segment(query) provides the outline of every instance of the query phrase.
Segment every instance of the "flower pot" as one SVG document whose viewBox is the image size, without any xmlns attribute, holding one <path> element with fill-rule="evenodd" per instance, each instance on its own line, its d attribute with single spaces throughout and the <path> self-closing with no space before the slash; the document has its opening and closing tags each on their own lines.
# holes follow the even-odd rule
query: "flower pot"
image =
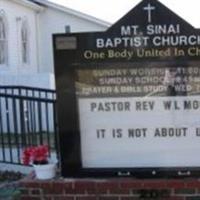
<svg viewBox="0 0 200 200">
<path fill-rule="evenodd" d="M 33 165 L 35 171 L 36 177 L 37 179 L 41 179 L 43 180 L 47 179 L 51 179 L 55 177 L 56 173 L 56 163 L 48 163 L 50 164 L 38 165 Z"/>
</svg>

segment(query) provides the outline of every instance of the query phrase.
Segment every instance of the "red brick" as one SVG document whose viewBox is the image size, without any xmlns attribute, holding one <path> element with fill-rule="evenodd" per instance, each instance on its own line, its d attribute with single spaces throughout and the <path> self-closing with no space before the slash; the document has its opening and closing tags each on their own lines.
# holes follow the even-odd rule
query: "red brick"
<svg viewBox="0 0 200 200">
<path fill-rule="evenodd" d="M 82 197 L 76 197 L 76 200 L 98 200 L 98 197 L 92 196 L 93 197 L 89 196 L 86 196 Z"/>
<path fill-rule="evenodd" d="M 87 193 L 87 190 L 82 188 L 75 188 L 77 189 L 73 189 L 73 193 L 74 192 L 73 194 L 85 194 Z"/>
<path fill-rule="evenodd" d="M 53 186 L 50 192 L 49 190 L 49 194 L 64 194 L 65 192 L 64 188 L 55 187 L 54 189 Z"/>
<path fill-rule="evenodd" d="M 99 197 L 99 199 L 97 200 L 119 200 L 119 198 L 118 197 L 114 197 L 111 196 L 107 197 Z"/>
<path fill-rule="evenodd" d="M 143 188 L 148 188 L 155 189 L 162 188 L 166 188 L 167 184 L 166 185 L 166 181 L 159 181 L 161 180 L 155 181 L 156 180 L 152 181 L 151 180 L 149 181 L 145 181 L 143 185 Z"/>
<path fill-rule="evenodd" d="M 40 185 L 40 187 L 44 194 L 52 194 L 53 190 L 52 189 L 52 183 L 51 182 L 47 183 L 49 182 L 42 182 Z"/>
<path fill-rule="evenodd" d="M 96 188 L 88 188 L 87 191 L 88 194 L 97 194 L 98 193 Z"/>
<path fill-rule="evenodd" d="M 75 182 L 74 187 L 74 191 L 79 194 L 89 193 L 90 194 L 95 194 L 96 192 L 96 186 L 95 182 L 91 181 L 92 182 L 85 181 L 81 181 L 79 182 Z"/>
<path fill-rule="evenodd" d="M 119 188 L 121 189 L 117 188 L 111 188 L 113 189 L 109 189 L 109 193 L 112 194 L 130 194 L 130 189 L 126 189 L 126 188 L 123 189 Z"/>
<path fill-rule="evenodd" d="M 117 182 L 113 182 L 107 181 L 109 182 L 97 182 L 96 185 L 96 193 L 99 194 L 108 194 L 109 192 L 109 190 L 116 190 L 120 189 L 119 187 L 119 183 Z"/>
<path fill-rule="evenodd" d="M 173 197 L 166 198 L 162 198 L 162 200 L 185 200 L 185 197 L 179 197 L 171 196 Z"/>
<path fill-rule="evenodd" d="M 40 188 L 52 188 L 52 182 L 41 182 L 39 185 Z"/>
<path fill-rule="evenodd" d="M 35 188 L 40 188 L 40 184 L 37 182 L 31 181 L 33 182 L 27 181 L 29 182 L 21 182 L 20 185 L 22 187 Z"/>
<path fill-rule="evenodd" d="M 53 187 L 51 188 L 60 188 L 64 189 L 68 184 L 67 182 L 66 184 L 63 180 L 63 182 L 59 181 L 60 182 L 52 182 L 51 186 Z M 71 182 L 69 185 L 71 186 L 72 184 Z"/>
<path fill-rule="evenodd" d="M 22 182 L 21 187 L 22 185 L 22 200 L 37 200 L 41 199 L 40 194 L 44 194 L 46 196 L 42 196 L 42 199 L 47 200 L 139 200 L 139 195 L 138 191 L 142 189 L 162 189 L 171 191 L 175 192 L 174 196 L 170 197 L 166 196 L 158 200 L 191 200 L 198 198 L 192 194 L 198 189 L 199 194 L 200 192 L 200 181 L 197 179 L 158 179 L 150 180 L 122 179 L 118 179 L 98 180 L 79 180 L 67 181 L 63 180 L 41 181 L 34 180 L 25 182 Z M 190 199 L 187 197 L 191 197 Z"/>
<path fill-rule="evenodd" d="M 64 194 L 70 195 L 71 194 L 76 194 L 75 190 L 72 188 L 65 188 L 64 190 Z"/>
<path fill-rule="evenodd" d="M 48 196 L 44 197 L 42 197 L 42 200 L 52 200 L 51 196 L 46 197 Z"/>
<path fill-rule="evenodd" d="M 66 183 L 65 185 L 65 182 L 52 182 L 54 183 L 50 184 L 50 188 L 48 191 L 48 185 L 44 186 L 43 185 L 45 192 L 45 193 L 52 194 L 64 194 L 65 190 L 65 186 L 66 187 L 70 186 Z M 72 184 L 70 184 L 71 189 L 72 188 Z"/>
<path fill-rule="evenodd" d="M 181 189 L 179 188 L 185 188 L 185 184 L 184 180 L 169 180 L 171 181 L 166 181 L 166 183 L 167 187 L 176 189 L 177 188 Z"/>
<path fill-rule="evenodd" d="M 121 197 L 121 200 L 142 200 L 138 197 Z"/>
<path fill-rule="evenodd" d="M 109 192 L 110 191 L 106 189 L 108 188 L 100 188 L 102 187 L 98 188 L 97 186 L 95 193 L 95 194 L 99 195 L 97 194 L 108 194 Z"/>
<path fill-rule="evenodd" d="M 67 194 L 86 194 L 87 193 L 87 189 L 86 189 L 83 187 L 78 187 L 74 188 L 72 185 L 72 187 L 66 186 L 68 187 L 64 188 L 64 193 Z"/>
<path fill-rule="evenodd" d="M 67 194 L 74 194 L 75 192 L 73 188 L 74 188 L 74 184 L 71 182 L 64 182 L 64 193 Z M 55 184 L 56 184 L 56 183 L 55 182 Z"/>
<path fill-rule="evenodd" d="M 57 196 L 52 198 L 54 199 L 52 200 L 74 200 L 76 198 L 72 196 L 71 197 L 69 196 Z"/>
<path fill-rule="evenodd" d="M 98 182 L 96 183 L 96 187 L 99 189 L 119 189 L 119 182 L 113 182 L 107 181 L 109 182 Z"/>
<path fill-rule="evenodd" d="M 125 189 L 123 188 L 130 189 L 136 189 L 144 187 L 143 186 L 143 181 L 137 180 L 139 181 L 131 181 L 127 180 L 129 181 L 121 181 L 120 184 L 120 188 L 121 188 Z"/>
<path fill-rule="evenodd" d="M 41 194 L 41 190 L 39 189 L 32 189 L 30 192 L 30 194 L 35 195 L 40 195 Z"/>
<path fill-rule="evenodd" d="M 80 182 L 75 182 L 74 187 L 76 189 L 82 189 L 95 188 L 95 184 L 96 186 L 95 182 L 83 181 L 78 181 Z"/>
<path fill-rule="evenodd" d="M 200 181 L 193 180 L 191 181 L 187 181 L 186 183 L 186 187 L 189 188 L 198 188 L 199 190 L 200 186 Z"/>
</svg>

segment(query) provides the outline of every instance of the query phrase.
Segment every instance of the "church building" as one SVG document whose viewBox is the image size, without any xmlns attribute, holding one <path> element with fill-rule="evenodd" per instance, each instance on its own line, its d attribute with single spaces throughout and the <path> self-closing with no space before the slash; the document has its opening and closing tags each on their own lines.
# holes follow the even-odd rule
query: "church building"
<svg viewBox="0 0 200 200">
<path fill-rule="evenodd" d="M 11 85 L 28 86 L 55 89 L 54 77 L 53 60 L 52 34 L 56 33 L 77 32 L 104 31 L 111 25 L 106 22 L 82 13 L 45 0 L 0 0 L 0 85 Z"/>
</svg>

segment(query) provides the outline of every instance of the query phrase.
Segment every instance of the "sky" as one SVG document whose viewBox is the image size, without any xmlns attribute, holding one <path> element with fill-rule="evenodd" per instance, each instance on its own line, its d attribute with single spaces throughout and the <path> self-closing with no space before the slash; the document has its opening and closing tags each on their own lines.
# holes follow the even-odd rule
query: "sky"
<svg viewBox="0 0 200 200">
<path fill-rule="evenodd" d="M 60 4 L 73 9 L 90 15 L 108 22 L 113 23 L 115 22 L 123 16 L 136 5 L 141 1 L 139 0 L 48 0 L 55 3 Z M 173 11 L 195 27 L 200 29 L 200 0 L 158 0 L 164 4 Z"/>
</svg>

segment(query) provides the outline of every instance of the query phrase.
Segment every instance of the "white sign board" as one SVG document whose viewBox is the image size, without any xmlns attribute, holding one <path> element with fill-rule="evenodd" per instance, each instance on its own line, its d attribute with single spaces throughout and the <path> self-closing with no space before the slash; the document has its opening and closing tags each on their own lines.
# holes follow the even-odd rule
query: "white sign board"
<svg viewBox="0 0 200 200">
<path fill-rule="evenodd" d="M 166 167 L 193 166 L 200 166 L 200 159 L 198 159 L 200 150 L 200 96 L 194 96 L 192 97 L 171 97 L 125 98 L 107 98 L 79 99 L 80 121 L 82 152 L 82 159 L 83 167 L 89 168 L 102 167 L 108 168 L 113 166 L 122 168 L 127 167 Z"/>
</svg>

